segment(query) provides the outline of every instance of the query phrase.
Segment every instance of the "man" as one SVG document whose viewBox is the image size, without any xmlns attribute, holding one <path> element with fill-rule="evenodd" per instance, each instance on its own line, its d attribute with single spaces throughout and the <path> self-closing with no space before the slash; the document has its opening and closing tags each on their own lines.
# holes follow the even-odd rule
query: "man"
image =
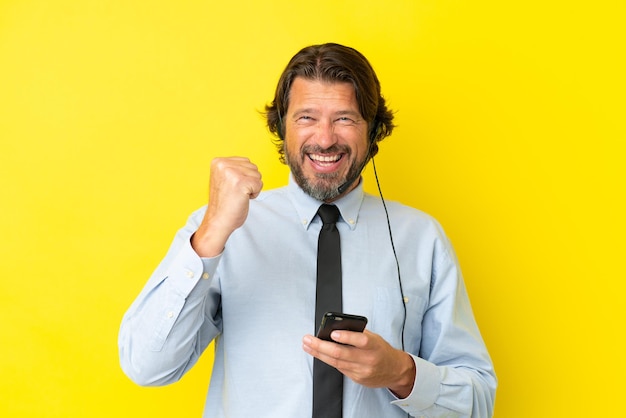
<svg viewBox="0 0 626 418">
<path fill-rule="evenodd" d="M 205 417 L 311 417 L 314 363 L 324 362 L 343 374 L 343 416 L 347 418 L 426 416 L 431 417 L 487 417 L 492 416 L 496 383 L 492 363 L 476 326 L 456 258 L 451 246 L 437 222 L 420 211 L 364 193 L 360 177 L 363 167 L 378 151 L 378 142 L 391 133 L 393 116 L 384 103 L 376 75 L 365 57 L 355 50 L 335 43 L 306 47 L 293 57 L 280 79 L 273 102 L 267 109 L 268 128 L 276 135 L 281 158 L 292 172 L 287 187 L 262 192 L 261 174 L 249 159 L 237 157 L 216 159 L 212 161 L 208 205 L 191 215 L 185 227 L 178 232 L 171 248 L 123 319 L 119 340 L 121 364 L 125 372 L 140 385 L 164 385 L 178 380 L 193 366 L 206 347 L 215 339 L 215 360 L 205 411 Z M 316 258 L 321 221 L 316 212 L 322 203 L 333 203 L 341 213 L 337 222 L 341 243 L 343 312 L 366 316 L 370 320 L 364 332 L 335 331 L 330 342 L 315 338 Z"/>
</svg>

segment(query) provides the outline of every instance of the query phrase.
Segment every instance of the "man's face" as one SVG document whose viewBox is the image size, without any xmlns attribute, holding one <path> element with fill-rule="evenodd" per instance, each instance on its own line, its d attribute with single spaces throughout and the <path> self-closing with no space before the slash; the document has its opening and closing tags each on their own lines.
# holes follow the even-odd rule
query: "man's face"
<svg viewBox="0 0 626 418">
<path fill-rule="evenodd" d="M 367 138 L 368 124 L 362 117 L 359 110 L 353 86 L 349 83 L 330 83 L 298 77 L 292 83 L 289 99 L 289 106 L 285 120 L 285 137 L 284 146 L 286 160 L 296 181 L 305 192 L 319 200 L 329 202 L 339 197 L 338 187 L 347 181 L 357 177 L 368 155 L 368 142 Z M 349 192 L 359 183 L 355 181 L 344 193 Z"/>
</svg>

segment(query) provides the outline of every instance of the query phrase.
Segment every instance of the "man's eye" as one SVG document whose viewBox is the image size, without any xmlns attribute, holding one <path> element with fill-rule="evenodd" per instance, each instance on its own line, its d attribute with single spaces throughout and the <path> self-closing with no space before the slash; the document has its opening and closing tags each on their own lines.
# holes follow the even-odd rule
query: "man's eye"
<svg viewBox="0 0 626 418">
<path fill-rule="evenodd" d="M 314 118 L 310 116 L 306 115 L 301 115 L 303 116 L 296 117 L 298 118 L 294 121 L 298 124 L 310 124 L 314 122 Z"/>
<path fill-rule="evenodd" d="M 337 119 L 336 122 L 343 124 L 354 124 L 355 122 L 354 120 L 348 117 L 341 117 Z"/>
</svg>

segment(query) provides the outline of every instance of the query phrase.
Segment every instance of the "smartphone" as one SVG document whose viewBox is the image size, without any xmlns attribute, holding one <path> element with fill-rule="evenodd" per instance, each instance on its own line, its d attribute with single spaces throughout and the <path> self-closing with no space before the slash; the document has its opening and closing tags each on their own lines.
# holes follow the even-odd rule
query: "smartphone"
<svg viewBox="0 0 626 418">
<path fill-rule="evenodd" d="M 333 312 L 327 312 L 323 315 L 317 335 L 318 338 L 329 341 L 332 341 L 330 335 L 333 330 L 345 330 L 358 332 L 362 332 L 365 328 L 368 321 L 366 317 L 357 315 Z"/>
</svg>

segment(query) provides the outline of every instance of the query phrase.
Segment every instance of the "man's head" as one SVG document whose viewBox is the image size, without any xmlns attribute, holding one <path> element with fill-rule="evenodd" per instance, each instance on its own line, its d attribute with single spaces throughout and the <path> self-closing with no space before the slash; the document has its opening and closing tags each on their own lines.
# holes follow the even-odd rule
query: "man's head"
<svg viewBox="0 0 626 418">
<path fill-rule="evenodd" d="M 278 136 L 277 146 L 282 160 L 284 153 L 282 141 L 286 138 L 282 121 L 287 112 L 291 87 L 295 78 L 299 77 L 310 80 L 318 80 L 330 83 L 341 82 L 348 82 L 353 86 L 361 115 L 368 124 L 371 131 L 368 135 L 373 141 L 370 158 L 378 153 L 378 142 L 390 135 L 393 129 L 393 114 L 386 106 L 385 101 L 381 94 L 380 83 L 369 61 L 358 51 L 349 47 L 332 43 L 305 47 L 292 58 L 280 77 L 272 104 L 266 107 L 267 126 L 272 133 Z"/>
<path fill-rule="evenodd" d="M 292 58 L 280 78 L 273 102 L 266 108 L 267 124 L 270 131 L 278 136 L 277 145 L 282 161 L 288 164 L 298 183 L 308 193 L 320 200 L 332 201 L 340 194 L 336 190 L 343 182 L 356 180 L 365 163 L 378 152 L 378 142 L 390 134 L 393 128 L 393 114 L 387 108 L 380 92 L 380 85 L 376 75 L 366 58 L 354 49 L 336 44 L 323 44 L 304 48 Z M 310 170 L 305 164 L 323 159 L 337 158 L 335 167 L 321 167 L 317 165 Z M 298 104 L 299 109 L 294 109 L 293 102 Z"/>
</svg>

